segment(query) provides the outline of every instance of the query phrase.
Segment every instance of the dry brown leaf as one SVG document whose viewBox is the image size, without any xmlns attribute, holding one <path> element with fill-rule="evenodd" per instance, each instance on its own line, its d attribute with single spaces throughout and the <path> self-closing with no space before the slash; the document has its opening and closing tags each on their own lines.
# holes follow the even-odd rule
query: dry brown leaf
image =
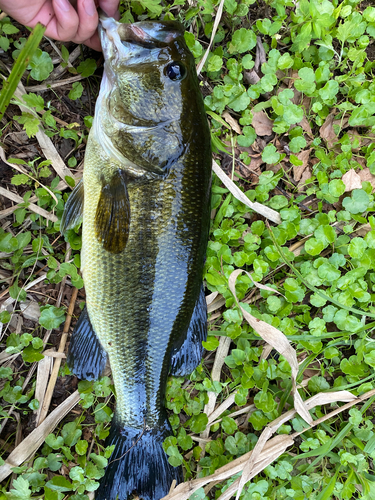
<svg viewBox="0 0 375 500">
<path fill-rule="evenodd" d="M 326 141 L 329 148 L 331 148 L 336 141 L 338 140 L 337 136 L 334 131 L 333 127 L 333 123 L 336 112 L 334 110 L 333 112 L 329 114 L 324 123 L 320 128 L 320 137 Z"/>
<path fill-rule="evenodd" d="M 260 78 L 256 71 L 253 69 L 251 70 L 245 70 L 244 73 L 244 82 L 249 85 L 253 85 L 259 82 Z"/>
<path fill-rule="evenodd" d="M 20 303 L 20 308 L 22 312 L 23 317 L 26 319 L 36 322 L 38 322 L 39 318 L 41 314 L 39 305 L 36 301 L 32 300 L 27 300 L 27 301 Z"/>
<path fill-rule="evenodd" d="M 352 160 L 358 163 L 363 168 L 361 169 L 365 169 L 367 165 L 366 159 L 362 157 L 353 155 L 352 158 Z"/>
<path fill-rule="evenodd" d="M 306 188 L 307 190 L 307 184 L 306 186 L 305 182 L 312 177 L 312 170 L 310 166 L 308 166 L 303 172 L 300 180 L 298 183 L 298 191 L 300 192 L 305 190 Z"/>
<path fill-rule="evenodd" d="M 273 134 L 272 128 L 273 126 L 273 121 L 269 119 L 267 115 L 264 111 L 261 111 L 253 113 L 252 127 L 253 126 L 258 136 L 269 136 Z"/>
<path fill-rule="evenodd" d="M 312 423 L 312 419 L 296 387 L 296 379 L 299 367 L 295 351 L 291 345 L 288 339 L 281 331 L 265 322 L 257 319 L 240 306 L 236 297 L 235 284 L 237 277 L 244 271 L 240 269 L 236 269 L 230 276 L 228 282 L 229 287 L 237 303 L 240 308 L 245 319 L 250 325 L 266 342 L 274 347 L 287 360 L 291 367 L 292 375 L 293 395 L 295 408 L 299 415 L 308 423 Z"/>
<path fill-rule="evenodd" d="M 256 71 L 258 71 L 262 64 L 266 62 L 266 54 L 262 41 L 261 37 L 257 36 L 256 45 L 256 54 L 254 63 L 254 67 Z"/>
<path fill-rule="evenodd" d="M 272 351 L 273 349 L 273 347 L 272 346 L 268 344 L 264 344 L 260 358 L 261 359 L 267 359 Z"/>
<path fill-rule="evenodd" d="M 362 182 L 366 181 L 371 183 L 373 190 L 375 187 L 375 176 L 371 174 L 371 173 L 368 167 L 365 168 L 359 172 L 359 176 L 361 181 Z"/>
<path fill-rule="evenodd" d="M 364 225 L 360 227 L 353 233 L 351 234 L 353 235 L 361 237 L 364 237 L 368 232 L 372 230 L 371 225 L 369 224 L 364 224 Z"/>
<path fill-rule="evenodd" d="M 52 357 L 46 356 L 38 362 L 37 372 L 35 393 L 35 397 L 39 402 L 39 408 L 33 413 L 36 413 L 36 421 L 38 426 L 40 412 L 43 402 L 48 382 L 50 374 L 52 369 L 53 361 Z"/>
<path fill-rule="evenodd" d="M 307 168 L 311 149 L 307 149 L 309 150 L 304 150 L 297 154 L 298 159 L 303 162 L 302 165 L 298 166 L 293 166 L 293 173 L 294 179 L 297 183 L 300 180 L 305 169 Z"/>
<path fill-rule="evenodd" d="M 241 128 L 237 120 L 232 117 L 227 111 L 224 111 L 222 115 L 223 119 L 227 122 L 234 131 L 239 134 L 242 134 Z"/>
<path fill-rule="evenodd" d="M 224 364 L 224 361 L 228 354 L 231 341 L 230 337 L 220 337 L 219 344 L 216 352 L 214 364 L 211 373 L 211 379 L 214 381 L 220 381 L 221 371 Z M 204 408 L 204 413 L 209 417 L 214 411 L 217 397 L 217 393 L 209 391 L 208 394 L 208 402 Z M 203 438 L 207 438 L 210 430 L 209 424 L 204 431 L 199 435 Z"/>
<path fill-rule="evenodd" d="M 288 87 L 290 88 L 294 87 L 294 82 L 296 79 L 300 79 L 299 75 L 297 70 L 290 69 L 289 72 L 289 78 Z"/>
<path fill-rule="evenodd" d="M 344 116 L 343 118 L 337 119 L 333 121 L 333 124 L 337 126 L 342 130 L 348 127 L 349 126 L 348 122 L 349 118 L 348 116 Z"/>
<path fill-rule="evenodd" d="M 209 305 L 216 299 L 219 294 L 219 292 L 215 291 L 217 292 L 212 292 L 211 294 L 207 295 L 205 299 L 206 299 L 206 304 Z"/>
<path fill-rule="evenodd" d="M 235 397 L 237 393 L 237 391 L 236 391 L 229 395 L 227 399 L 216 408 L 211 414 L 208 419 L 208 423 L 206 429 L 210 427 L 222 413 L 224 413 L 228 408 L 234 404 Z"/>
<path fill-rule="evenodd" d="M 271 438 L 272 434 L 272 430 L 266 426 L 263 430 L 257 442 L 249 459 L 245 465 L 239 482 L 236 498 L 238 500 L 244 486 L 250 479 L 254 468 L 256 457 L 261 454 L 266 443 Z"/>
<path fill-rule="evenodd" d="M 249 167 L 250 169 L 259 175 L 261 174 L 260 166 L 264 163 L 263 159 L 262 159 L 261 155 L 256 155 L 258 156 L 253 156 L 251 157 L 251 161 Z"/>
<path fill-rule="evenodd" d="M 302 92 L 299 91 L 295 89 L 295 87 L 292 88 L 294 95 L 292 99 L 292 103 L 298 105 L 300 105 L 302 102 L 303 96 Z"/>
<path fill-rule="evenodd" d="M 366 137 L 362 137 L 362 146 L 367 146 L 375 142 L 375 134 L 371 132 L 367 132 L 369 133 L 366 133 Z"/>
<path fill-rule="evenodd" d="M 299 123 L 299 124 L 309 137 L 312 139 L 314 138 L 311 127 L 308 120 L 307 119 L 305 115 L 300 122 Z"/>
<path fill-rule="evenodd" d="M 360 176 L 356 173 L 354 169 L 351 169 L 345 173 L 342 177 L 342 181 L 344 182 L 345 186 L 345 192 L 349 192 L 355 189 L 361 189 L 362 185 Z"/>
<path fill-rule="evenodd" d="M 214 299 L 211 303 L 207 305 L 207 312 L 210 313 L 211 313 L 219 309 L 224 306 L 226 301 L 225 298 L 220 295 Z"/>
<path fill-rule="evenodd" d="M 246 196 L 222 170 L 214 159 L 212 163 L 212 168 L 214 172 L 234 196 L 247 206 L 256 212 L 262 215 L 266 218 L 273 221 L 277 224 L 281 224 L 281 218 L 278 212 L 257 202 L 251 202 Z"/>
</svg>

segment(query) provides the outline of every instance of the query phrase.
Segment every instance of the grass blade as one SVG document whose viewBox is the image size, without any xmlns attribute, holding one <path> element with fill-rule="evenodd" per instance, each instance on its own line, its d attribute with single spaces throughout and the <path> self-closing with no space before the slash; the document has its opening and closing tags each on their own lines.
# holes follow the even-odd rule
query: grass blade
<svg viewBox="0 0 375 500">
<path fill-rule="evenodd" d="M 0 120 L 1 120 L 10 102 L 13 97 L 17 87 L 28 65 L 33 54 L 38 47 L 46 28 L 38 23 L 31 33 L 24 47 L 21 51 L 8 78 L 4 83 L 3 87 L 0 93 Z"/>
</svg>

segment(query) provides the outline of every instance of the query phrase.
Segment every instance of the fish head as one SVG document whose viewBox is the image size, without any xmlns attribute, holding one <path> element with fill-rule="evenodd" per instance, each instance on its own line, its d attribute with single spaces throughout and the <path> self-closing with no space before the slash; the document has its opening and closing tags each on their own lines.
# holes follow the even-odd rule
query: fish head
<svg viewBox="0 0 375 500">
<path fill-rule="evenodd" d="M 176 160 L 183 155 L 190 142 L 193 127 L 201 120 L 206 120 L 193 57 L 186 45 L 184 38 L 184 28 L 176 21 L 148 21 L 131 24 L 123 24 L 102 15 L 99 29 L 105 62 L 102 86 L 102 118 L 100 126 L 118 152 L 137 166 L 142 171 L 165 174 Z"/>
</svg>

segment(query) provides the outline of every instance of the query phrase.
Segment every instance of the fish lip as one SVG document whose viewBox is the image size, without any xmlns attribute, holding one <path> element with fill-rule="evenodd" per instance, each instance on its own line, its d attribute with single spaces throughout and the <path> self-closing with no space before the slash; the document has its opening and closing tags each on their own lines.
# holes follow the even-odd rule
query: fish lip
<svg viewBox="0 0 375 500">
<path fill-rule="evenodd" d="M 100 8 L 99 17 L 99 24 L 98 28 L 103 50 L 105 56 L 111 52 L 109 47 L 112 43 L 116 47 L 119 52 L 123 52 L 125 47 L 124 44 L 128 43 L 137 45 L 146 46 L 153 43 L 152 37 L 143 29 L 139 25 L 135 24 L 120 23 L 113 18 L 110 17 Z"/>
</svg>

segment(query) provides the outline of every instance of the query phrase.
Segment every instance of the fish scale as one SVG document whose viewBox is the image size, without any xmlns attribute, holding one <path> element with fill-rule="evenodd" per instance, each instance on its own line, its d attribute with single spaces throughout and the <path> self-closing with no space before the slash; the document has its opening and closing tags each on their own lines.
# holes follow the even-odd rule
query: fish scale
<svg viewBox="0 0 375 500">
<path fill-rule="evenodd" d="M 95 497 L 100 500 L 126 500 L 133 492 L 145 500 L 158 500 L 168 492 L 173 480 L 182 481 L 182 470 L 171 466 L 163 449 L 163 441 L 172 434 L 164 404 L 166 386 L 169 370 L 181 376 L 191 371 L 199 364 L 202 351 L 201 341 L 207 336 L 206 320 L 207 310 L 201 284 L 210 218 L 211 152 L 209 131 L 195 71 L 194 59 L 186 47 L 181 26 L 173 22 L 140 23 L 132 25 L 122 25 L 107 17 L 102 22 L 102 42 L 105 59 L 105 72 L 86 149 L 83 180 L 75 189 L 67 203 L 61 226 L 63 231 L 75 225 L 79 216 L 74 213 L 80 205 L 83 213 L 82 230 L 82 271 L 86 292 L 86 308 L 73 333 L 68 356 L 68 365 L 81 378 L 93 379 L 99 376 L 108 356 L 116 393 L 116 408 L 106 446 L 114 445 L 114 450 Z"/>
</svg>

